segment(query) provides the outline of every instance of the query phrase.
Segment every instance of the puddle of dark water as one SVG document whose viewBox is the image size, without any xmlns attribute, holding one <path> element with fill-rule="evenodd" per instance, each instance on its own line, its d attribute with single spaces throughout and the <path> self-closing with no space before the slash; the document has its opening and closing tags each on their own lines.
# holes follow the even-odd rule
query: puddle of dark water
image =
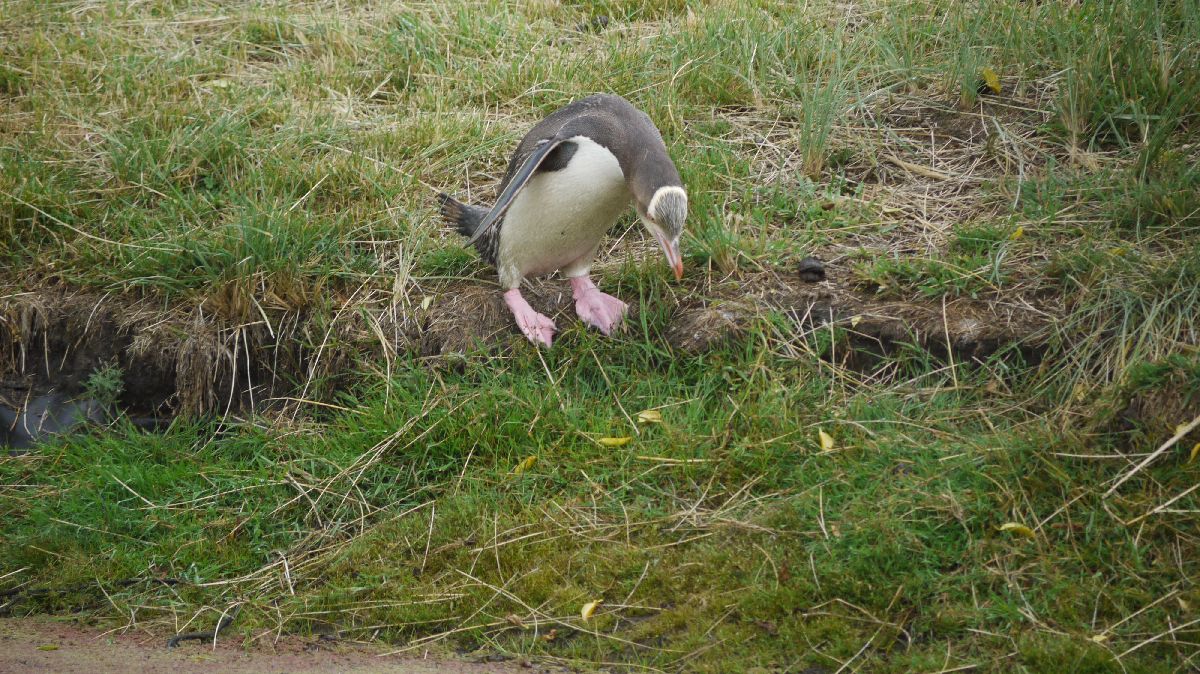
<svg viewBox="0 0 1200 674">
<path fill-rule="evenodd" d="M 165 430 L 171 422 L 171 417 L 152 417 L 128 416 L 116 407 L 91 398 L 73 398 L 57 391 L 25 399 L 15 407 L 0 405 L 0 449 L 7 448 L 13 454 L 34 448 L 38 444 L 59 435 L 85 431 L 90 427 L 105 426 L 123 417 L 134 426 L 147 431 Z"/>
</svg>

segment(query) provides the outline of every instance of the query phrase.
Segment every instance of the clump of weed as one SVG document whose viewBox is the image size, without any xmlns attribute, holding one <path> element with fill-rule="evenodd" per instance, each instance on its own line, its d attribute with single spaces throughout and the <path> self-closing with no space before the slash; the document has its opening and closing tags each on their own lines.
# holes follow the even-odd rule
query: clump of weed
<svg viewBox="0 0 1200 674">
<path fill-rule="evenodd" d="M 122 394 L 125 388 L 123 370 L 114 363 L 107 363 L 96 369 L 89 375 L 85 383 L 85 394 L 87 398 L 97 401 L 104 407 L 111 408 Z"/>
</svg>

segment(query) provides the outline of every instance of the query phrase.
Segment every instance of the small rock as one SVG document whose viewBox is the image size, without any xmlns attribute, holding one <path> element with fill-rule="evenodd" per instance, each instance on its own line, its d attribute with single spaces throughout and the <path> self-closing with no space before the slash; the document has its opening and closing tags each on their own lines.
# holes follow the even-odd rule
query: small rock
<svg viewBox="0 0 1200 674">
<path fill-rule="evenodd" d="M 808 283 L 817 283 L 826 280 L 826 273 L 822 261 L 815 257 L 806 257 L 798 264 L 798 272 L 801 280 Z"/>
</svg>

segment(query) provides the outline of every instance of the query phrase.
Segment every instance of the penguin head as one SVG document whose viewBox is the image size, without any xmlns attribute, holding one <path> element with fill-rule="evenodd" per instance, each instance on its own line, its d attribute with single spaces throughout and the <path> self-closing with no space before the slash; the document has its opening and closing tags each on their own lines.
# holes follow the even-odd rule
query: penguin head
<svg viewBox="0 0 1200 674">
<path fill-rule="evenodd" d="M 641 199 L 637 199 L 637 210 L 644 225 L 655 238 L 664 252 L 668 262 L 678 280 L 682 278 L 683 268 L 679 244 L 687 214 L 687 193 L 679 184 L 661 186 L 654 190 L 648 202 L 644 204 Z"/>
</svg>

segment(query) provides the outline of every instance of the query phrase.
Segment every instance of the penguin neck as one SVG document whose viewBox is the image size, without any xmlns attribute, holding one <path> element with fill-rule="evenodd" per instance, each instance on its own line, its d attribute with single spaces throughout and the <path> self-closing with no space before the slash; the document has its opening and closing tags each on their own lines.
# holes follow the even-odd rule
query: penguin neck
<svg viewBox="0 0 1200 674">
<path fill-rule="evenodd" d="M 642 214 L 647 214 L 656 196 L 664 193 L 672 188 L 682 190 L 682 181 L 673 163 L 666 157 L 661 158 L 646 156 L 631 169 L 626 171 L 628 185 Z"/>
</svg>

